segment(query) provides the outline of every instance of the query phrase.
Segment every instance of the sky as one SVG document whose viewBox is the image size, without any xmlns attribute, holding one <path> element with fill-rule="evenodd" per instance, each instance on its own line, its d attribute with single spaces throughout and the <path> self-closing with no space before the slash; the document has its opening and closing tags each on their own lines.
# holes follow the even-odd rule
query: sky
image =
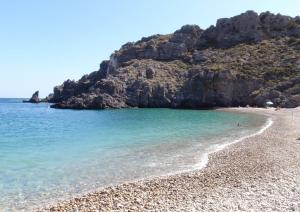
<svg viewBox="0 0 300 212">
<path fill-rule="evenodd" d="M 126 42 L 139 40 L 140 38 L 154 34 L 169 34 L 186 24 L 197 24 L 203 29 L 215 24 L 218 18 L 227 17 L 232 17 L 248 10 L 259 12 L 269 11 L 286 15 L 295 16 L 300 15 L 300 0 L 25 0 L 0 0 L 0 97 L 30 97 L 34 91 L 39 90 L 40 96 L 44 97 L 53 91 L 53 87 L 61 84 L 67 79 L 73 79 L 77 80 L 83 75 L 99 69 L 100 62 L 108 58 L 113 51 L 118 49 Z"/>
</svg>

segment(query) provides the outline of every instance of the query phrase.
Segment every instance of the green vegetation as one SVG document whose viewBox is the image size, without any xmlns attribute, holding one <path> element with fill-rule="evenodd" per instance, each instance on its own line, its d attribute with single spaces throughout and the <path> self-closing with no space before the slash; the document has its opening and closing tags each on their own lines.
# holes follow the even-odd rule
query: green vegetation
<svg viewBox="0 0 300 212">
<path fill-rule="evenodd" d="M 208 69 L 214 71 L 220 71 L 229 70 L 233 73 L 264 79 L 266 81 L 275 81 L 285 80 L 300 74 L 297 67 L 300 65 L 300 50 L 294 47 L 300 44 L 300 39 L 292 38 L 280 38 L 282 39 L 264 41 L 257 44 L 241 44 L 228 49 L 207 49 L 202 52 L 211 59 L 199 65 L 204 69 Z"/>
</svg>

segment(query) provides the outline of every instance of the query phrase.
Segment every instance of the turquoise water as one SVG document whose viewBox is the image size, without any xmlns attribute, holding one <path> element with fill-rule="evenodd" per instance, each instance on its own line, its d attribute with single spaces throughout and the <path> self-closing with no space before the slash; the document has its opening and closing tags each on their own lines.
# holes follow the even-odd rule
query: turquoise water
<svg viewBox="0 0 300 212">
<path fill-rule="evenodd" d="M 198 166 L 202 159 L 203 155 L 217 146 L 256 131 L 264 124 L 265 118 L 253 115 L 212 111 L 161 109 L 129 109 L 88 111 L 51 109 L 48 104 L 23 104 L 20 99 L 0 99 L 0 210 L 6 210 L 30 208 L 93 190 L 95 188 L 146 177 L 171 173 L 194 168 Z M 238 122 L 241 126 L 237 127 Z"/>
</svg>

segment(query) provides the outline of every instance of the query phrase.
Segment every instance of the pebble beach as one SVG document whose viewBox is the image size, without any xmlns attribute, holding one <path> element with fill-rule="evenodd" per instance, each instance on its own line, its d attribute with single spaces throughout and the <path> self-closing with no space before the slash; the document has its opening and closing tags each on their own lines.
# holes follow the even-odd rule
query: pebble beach
<svg viewBox="0 0 300 212">
<path fill-rule="evenodd" d="M 300 211 L 300 107 L 292 109 L 284 109 L 276 110 L 272 108 L 267 109 L 259 108 L 237 108 L 219 109 L 228 111 L 254 113 L 268 116 L 272 122 L 266 129 L 254 135 L 232 144 L 208 155 L 208 162 L 204 168 L 188 172 L 125 183 L 115 186 L 99 189 L 93 192 L 35 210 L 38 211 Z"/>
</svg>

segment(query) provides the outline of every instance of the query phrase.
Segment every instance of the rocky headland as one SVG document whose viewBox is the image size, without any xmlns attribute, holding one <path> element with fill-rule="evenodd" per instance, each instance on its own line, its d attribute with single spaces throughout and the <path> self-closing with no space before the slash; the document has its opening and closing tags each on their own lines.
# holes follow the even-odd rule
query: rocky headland
<svg viewBox="0 0 300 212">
<path fill-rule="evenodd" d="M 54 93 L 47 97 L 47 101 L 54 103 L 52 108 L 95 109 L 137 107 L 203 108 L 211 107 L 256 106 L 265 106 L 266 101 L 272 101 L 274 106 L 287 107 L 296 107 L 300 105 L 300 17 L 292 17 L 266 12 L 259 14 L 252 11 L 248 11 L 235 17 L 218 19 L 216 25 L 204 30 L 196 25 L 186 25 L 172 34 L 164 35 L 155 35 L 143 38 L 136 42 L 127 43 L 111 55 L 109 60 L 102 61 L 99 70 L 84 76 L 77 81 L 67 80 L 62 85 L 54 87 Z"/>
</svg>

